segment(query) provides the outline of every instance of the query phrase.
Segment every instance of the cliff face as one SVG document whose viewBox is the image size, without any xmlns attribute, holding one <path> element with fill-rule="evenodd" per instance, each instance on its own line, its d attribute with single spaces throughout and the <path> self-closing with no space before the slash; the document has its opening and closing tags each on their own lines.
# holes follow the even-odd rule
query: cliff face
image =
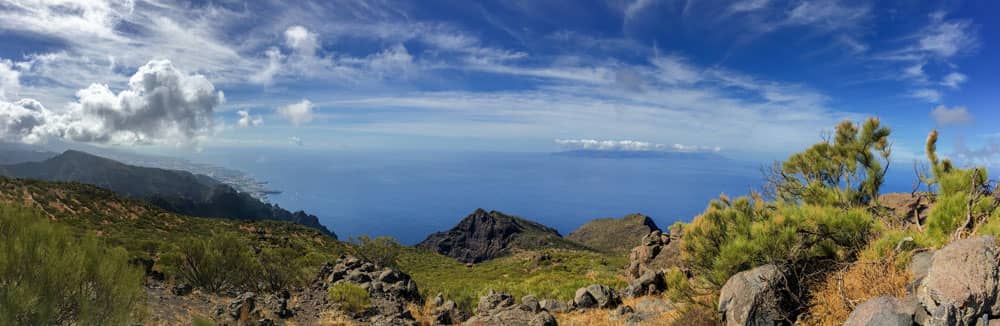
<svg viewBox="0 0 1000 326">
<path fill-rule="evenodd" d="M 569 234 L 566 238 L 603 252 L 625 254 L 632 248 L 640 245 L 643 238 L 651 232 L 661 230 L 650 217 L 640 214 L 631 214 L 618 219 L 610 218 L 595 219 L 581 226 Z"/>
<path fill-rule="evenodd" d="M 433 234 L 417 245 L 468 263 L 476 263 L 505 255 L 516 249 L 564 248 L 585 249 L 585 246 L 563 239 L 556 230 L 538 223 L 494 211 L 488 212 L 482 209 L 478 209 L 449 230 Z"/>
</svg>

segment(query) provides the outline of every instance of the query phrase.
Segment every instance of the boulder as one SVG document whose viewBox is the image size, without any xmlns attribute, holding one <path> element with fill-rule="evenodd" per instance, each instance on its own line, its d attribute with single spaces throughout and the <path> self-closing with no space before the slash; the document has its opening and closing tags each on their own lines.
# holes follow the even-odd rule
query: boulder
<svg viewBox="0 0 1000 326">
<path fill-rule="evenodd" d="M 646 271 L 644 274 L 632 281 L 626 289 L 624 295 L 627 297 L 638 297 L 646 295 L 650 295 L 660 293 L 666 289 L 666 283 L 664 275 L 662 271 Z"/>
<path fill-rule="evenodd" d="M 480 298 L 477 308 L 477 313 L 488 313 L 495 310 L 514 306 L 515 304 L 513 297 L 509 294 L 505 292 L 496 292 L 491 289 L 489 294 Z"/>
<path fill-rule="evenodd" d="M 786 313 L 783 309 L 787 303 L 786 278 L 783 269 L 773 264 L 769 264 L 735 274 L 726 283 L 721 290 L 719 302 L 719 308 L 725 325 L 771 325 L 786 319 Z"/>
<path fill-rule="evenodd" d="M 603 308 L 608 309 L 617 307 L 621 303 L 621 299 L 615 291 L 609 287 L 597 284 L 594 284 L 587 287 L 578 289 L 575 294 L 574 299 L 574 305 L 579 308 Z"/>
<path fill-rule="evenodd" d="M 477 311 L 477 315 L 470 318 L 463 324 L 468 325 L 520 325 L 543 326 L 553 326 L 557 325 L 557 321 L 548 311 L 541 309 L 529 309 L 533 301 L 537 307 L 537 301 L 532 297 L 526 297 L 529 304 L 524 304 L 518 305 L 514 304 L 512 296 L 506 293 L 497 293 L 491 290 L 489 294 L 481 298 Z"/>
<path fill-rule="evenodd" d="M 999 250 L 995 239 L 991 235 L 974 238 L 954 241 L 934 253 L 926 276 L 921 283 L 917 291 L 919 302 L 930 314 L 927 325 L 971 325 L 984 315 L 1000 315 L 1000 307 L 997 303 L 998 259 Z"/>
<path fill-rule="evenodd" d="M 450 325 L 459 323 L 467 317 L 457 308 L 457 304 L 451 300 L 445 300 L 442 294 L 438 294 L 432 302 L 432 309 L 430 315 L 431 319 L 435 325 Z"/>
<path fill-rule="evenodd" d="M 624 274 L 628 280 L 633 281 L 650 271 L 658 271 L 672 267 L 678 266 L 677 258 L 680 252 L 679 241 L 673 241 L 671 235 L 665 234 L 658 230 L 654 230 L 642 239 L 641 245 L 636 247 L 631 250 Z"/>
<path fill-rule="evenodd" d="M 315 310 L 336 309 L 335 303 L 327 301 L 329 287 L 338 282 L 346 282 L 359 286 L 367 291 L 371 300 L 371 309 L 364 314 L 350 316 L 358 323 L 369 325 L 412 325 L 417 323 L 405 307 L 410 304 L 418 304 L 422 302 L 416 283 L 406 274 L 398 270 L 390 268 L 377 268 L 374 264 L 363 261 L 353 256 L 340 256 L 336 263 L 328 263 L 324 265 L 310 286 L 300 297 L 299 307 L 308 307 Z M 279 317 L 284 318 L 281 314 L 276 313 Z M 287 299 L 285 304 L 287 309 Z"/>
<path fill-rule="evenodd" d="M 227 311 L 229 316 L 234 320 L 237 320 L 254 317 L 259 315 L 259 310 L 258 312 L 256 302 L 257 297 L 254 292 L 247 292 L 237 297 L 237 298 L 229 303 Z"/>
<path fill-rule="evenodd" d="M 911 326 L 914 322 L 914 316 L 916 309 L 916 303 L 914 297 L 907 300 L 901 300 L 894 297 L 884 296 L 882 297 L 872 298 L 857 306 L 845 322 L 844 326 Z"/>
<path fill-rule="evenodd" d="M 524 309 L 536 313 L 541 310 L 541 307 L 539 301 L 536 297 L 529 295 L 522 297 L 521 302 L 522 309 Z"/>
<path fill-rule="evenodd" d="M 539 306 L 540 304 L 541 309 L 548 311 L 552 313 L 558 313 L 570 311 L 571 305 L 565 303 L 557 300 L 551 300 L 547 299 L 539 301 Z"/>
<path fill-rule="evenodd" d="M 172 294 L 179 296 L 185 296 L 193 292 L 193 286 L 187 283 L 178 283 L 173 286 L 172 286 L 170 290 Z"/>
<path fill-rule="evenodd" d="M 930 267 L 931 258 L 933 257 L 934 251 L 921 251 L 913 255 L 908 266 L 908 271 L 913 275 L 913 279 L 907 286 L 908 293 L 915 294 L 919 286 L 925 278 Z"/>
</svg>

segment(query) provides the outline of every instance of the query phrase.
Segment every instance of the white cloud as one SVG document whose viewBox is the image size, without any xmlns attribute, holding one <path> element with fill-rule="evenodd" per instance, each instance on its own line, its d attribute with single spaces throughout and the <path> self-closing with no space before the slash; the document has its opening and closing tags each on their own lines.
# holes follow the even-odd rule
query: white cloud
<svg viewBox="0 0 1000 326">
<path fill-rule="evenodd" d="M 259 116 L 254 116 L 250 114 L 247 110 L 238 110 L 237 113 L 240 117 L 237 123 L 239 127 L 250 127 L 257 126 L 263 123 L 263 118 Z"/>
<path fill-rule="evenodd" d="M 965 106 L 958 106 L 950 108 L 943 105 L 940 105 L 931 110 L 930 115 L 934 119 L 935 123 L 942 126 L 967 124 L 973 122 L 973 118 Z"/>
<path fill-rule="evenodd" d="M 743 0 L 741 1 L 737 1 L 733 3 L 729 6 L 729 11 L 735 13 L 743 12 L 754 11 L 766 8 L 769 4 L 771 0 Z"/>
<path fill-rule="evenodd" d="M 675 144 L 670 145 L 653 143 L 644 141 L 628 140 L 607 140 L 585 139 L 556 139 L 553 141 L 565 150 L 584 150 L 607 151 L 662 151 L 685 152 L 717 152 L 722 149 L 719 147 L 710 147 Z"/>
<path fill-rule="evenodd" d="M 835 0 L 815 0 L 813 1 L 804 1 L 795 6 L 788 14 L 784 23 L 792 25 L 805 25 L 824 30 L 850 29 L 856 27 L 861 22 L 869 18 L 870 8 L 866 6 L 848 7 Z"/>
<path fill-rule="evenodd" d="M 224 101 L 223 92 L 217 92 L 211 82 L 201 75 L 189 75 L 177 69 L 168 60 L 154 60 L 139 68 L 129 81 L 128 88 L 116 94 L 107 85 L 93 84 L 77 92 L 77 101 L 68 104 L 64 111 L 49 111 L 37 101 L 26 99 L 13 103 L 0 102 L 0 124 L 5 126 L 1 135 L 7 140 L 34 143 L 53 137 L 82 142 L 125 144 L 143 144 L 166 143 L 181 145 L 197 145 L 200 140 L 212 132 L 214 127 L 213 120 L 214 109 Z"/>
<path fill-rule="evenodd" d="M 278 74 L 281 68 L 284 57 L 278 48 L 272 47 L 265 52 L 265 56 L 267 57 L 268 61 L 267 65 L 260 71 L 249 78 L 251 82 L 259 84 L 272 84 L 274 76 Z"/>
<path fill-rule="evenodd" d="M 2 101 L 9 97 L 11 98 L 16 97 L 20 89 L 20 84 L 19 79 L 20 73 L 12 68 L 13 64 L 10 60 L 0 60 L 0 101 Z"/>
<path fill-rule="evenodd" d="M 287 46 L 303 56 L 314 56 L 319 46 L 317 35 L 302 26 L 296 25 L 290 27 L 284 32 L 285 42 Z"/>
<path fill-rule="evenodd" d="M 289 143 L 295 145 L 299 146 L 303 146 L 303 140 L 299 137 L 295 136 L 291 136 L 290 138 L 289 136 Z"/>
<path fill-rule="evenodd" d="M 958 54 L 965 53 L 976 49 L 978 45 L 977 37 L 975 33 L 971 28 L 970 22 L 965 20 L 945 20 L 945 13 L 941 12 L 937 12 L 931 15 L 931 22 L 919 35 L 917 50 L 928 53 L 941 59 L 948 59 Z"/>
<path fill-rule="evenodd" d="M 294 125 L 297 126 L 311 122 L 314 118 L 312 110 L 313 106 L 312 102 L 307 99 L 303 99 L 302 101 L 279 108 L 278 113 Z"/>
<path fill-rule="evenodd" d="M 912 80 L 920 82 L 926 82 L 927 77 L 924 71 L 925 62 L 920 62 L 915 64 L 904 69 L 903 72 L 904 76 Z"/>
<path fill-rule="evenodd" d="M 966 82 L 967 76 L 961 73 L 955 72 L 951 72 L 944 77 L 941 82 L 941 85 L 954 89 L 958 89 L 962 83 Z"/>
<path fill-rule="evenodd" d="M 940 102 L 942 95 L 939 91 L 932 89 L 926 88 L 922 88 L 924 89 L 919 89 L 911 91 L 910 96 L 911 97 L 923 100 L 928 102 L 935 103 Z"/>
</svg>

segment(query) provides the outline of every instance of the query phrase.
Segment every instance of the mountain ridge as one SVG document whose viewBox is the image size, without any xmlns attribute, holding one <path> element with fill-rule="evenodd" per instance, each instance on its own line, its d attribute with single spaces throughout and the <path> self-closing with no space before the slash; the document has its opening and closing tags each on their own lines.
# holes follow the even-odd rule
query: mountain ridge
<svg viewBox="0 0 1000 326">
<path fill-rule="evenodd" d="M 316 216 L 301 211 L 291 212 L 276 205 L 262 202 L 248 194 L 239 192 L 232 187 L 207 176 L 184 171 L 134 166 L 103 157 L 76 150 L 67 150 L 60 154 L 40 162 L 27 162 L 0 166 L 0 175 L 11 177 L 55 181 L 64 181 L 85 183 L 108 189 L 124 196 L 147 200 L 157 206 L 175 213 L 200 217 L 216 217 L 249 220 L 270 220 L 289 221 L 315 228 L 336 238 L 336 234 L 321 224 Z"/>
</svg>

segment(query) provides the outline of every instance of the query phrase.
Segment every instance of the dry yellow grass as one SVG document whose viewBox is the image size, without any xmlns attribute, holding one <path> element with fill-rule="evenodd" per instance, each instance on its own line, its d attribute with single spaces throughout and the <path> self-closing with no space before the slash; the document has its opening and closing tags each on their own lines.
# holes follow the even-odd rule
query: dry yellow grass
<svg viewBox="0 0 1000 326">
<path fill-rule="evenodd" d="M 804 324 L 809 325 L 842 325 L 853 310 L 855 306 L 871 298 L 882 296 L 892 296 L 901 298 L 906 295 L 906 285 L 912 280 L 912 275 L 903 267 L 898 264 L 897 257 L 894 253 L 889 253 L 883 259 L 862 258 L 845 269 L 831 273 L 816 287 L 810 302 L 808 317 Z"/>
</svg>

